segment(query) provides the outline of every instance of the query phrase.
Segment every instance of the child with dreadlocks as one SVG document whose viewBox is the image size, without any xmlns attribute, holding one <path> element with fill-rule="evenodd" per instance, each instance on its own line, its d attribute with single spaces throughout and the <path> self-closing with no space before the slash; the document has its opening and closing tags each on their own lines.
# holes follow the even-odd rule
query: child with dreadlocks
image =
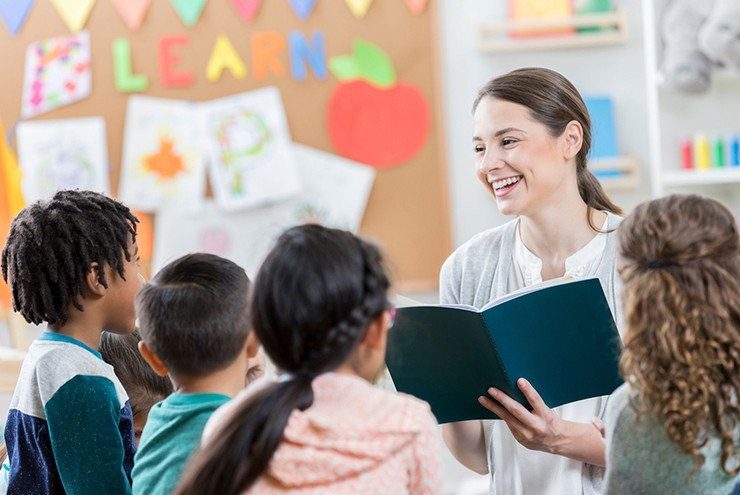
<svg viewBox="0 0 740 495">
<path fill-rule="evenodd" d="M 59 191 L 51 200 L 37 202 L 27 207 L 13 220 L 1 262 L 2 276 L 11 286 L 13 308 L 32 324 L 48 323 L 48 330 L 32 343 L 24 362 L 11 404 L 5 434 L 11 468 L 7 494 L 126 494 L 131 492 L 130 474 L 135 450 L 131 410 L 126 393 L 111 367 L 103 361 L 98 350 L 103 329 L 120 334 L 132 333 L 135 328 L 134 299 L 140 287 L 136 239 L 136 217 L 123 205 L 102 195 L 87 191 Z"/>
</svg>

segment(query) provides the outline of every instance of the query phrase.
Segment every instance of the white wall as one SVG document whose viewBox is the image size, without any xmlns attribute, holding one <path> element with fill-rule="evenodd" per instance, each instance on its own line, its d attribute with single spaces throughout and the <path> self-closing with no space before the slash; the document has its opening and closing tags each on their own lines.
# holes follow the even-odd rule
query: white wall
<svg viewBox="0 0 740 495">
<path fill-rule="evenodd" d="M 443 79 L 445 86 L 445 103 L 446 137 L 454 246 L 458 246 L 478 232 L 503 223 L 506 219 L 498 213 L 494 200 L 475 178 L 471 140 L 472 125 L 471 105 L 478 88 L 491 78 L 519 67 L 542 66 L 559 71 L 573 82 L 583 95 L 610 95 L 614 100 L 618 142 L 622 153 L 632 153 L 639 159 L 642 170 L 643 184 L 638 190 L 611 195 L 621 206 L 630 208 L 649 197 L 647 161 L 649 157 L 646 112 L 645 72 L 644 65 L 640 0 L 625 0 L 621 3 L 628 12 L 629 41 L 625 44 L 609 47 L 585 49 L 573 49 L 505 54 L 482 54 L 476 47 L 477 21 L 506 17 L 506 0 L 439 0 L 439 5 Z"/>
</svg>

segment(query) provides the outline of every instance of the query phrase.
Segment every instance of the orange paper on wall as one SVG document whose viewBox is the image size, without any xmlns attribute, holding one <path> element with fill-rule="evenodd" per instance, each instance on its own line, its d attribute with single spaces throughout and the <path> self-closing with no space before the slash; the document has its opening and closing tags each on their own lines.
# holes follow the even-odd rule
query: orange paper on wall
<svg viewBox="0 0 740 495">
<path fill-rule="evenodd" d="M 4 247 L 12 219 L 25 206 L 21 189 L 21 173 L 15 156 L 7 143 L 5 130 L 1 120 L 0 123 L 0 246 Z M 0 278 L 0 309 L 8 310 L 11 306 L 9 286 Z"/>
<path fill-rule="evenodd" d="M 137 227 L 137 237 L 138 253 L 143 273 L 149 279 L 153 252 L 153 215 L 138 211 L 131 211 L 139 220 Z"/>
</svg>

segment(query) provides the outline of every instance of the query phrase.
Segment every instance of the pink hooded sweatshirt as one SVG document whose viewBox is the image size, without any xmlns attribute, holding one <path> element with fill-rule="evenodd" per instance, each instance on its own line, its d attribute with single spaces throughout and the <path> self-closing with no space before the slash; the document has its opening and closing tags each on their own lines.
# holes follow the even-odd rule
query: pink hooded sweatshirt
<svg viewBox="0 0 740 495">
<path fill-rule="evenodd" d="M 315 401 L 306 411 L 294 411 L 289 419 L 282 442 L 272 459 L 268 469 L 246 493 L 250 495 L 283 494 L 287 493 L 305 495 L 358 494 L 399 495 L 403 494 L 422 495 L 438 493 L 440 485 L 439 446 L 435 420 L 427 404 L 407 395 L 388 392 L 373 386 L 359 377 L 335 373 L 327 373 L 316 378 L 313 383 Z M 204 435 L 204 443 L 213 435 L 239 402 L 248 398 L 255 391 L 254 385 L 243 392 L 231 403 L 218 410 L 208 423 Z"/>
</svg>

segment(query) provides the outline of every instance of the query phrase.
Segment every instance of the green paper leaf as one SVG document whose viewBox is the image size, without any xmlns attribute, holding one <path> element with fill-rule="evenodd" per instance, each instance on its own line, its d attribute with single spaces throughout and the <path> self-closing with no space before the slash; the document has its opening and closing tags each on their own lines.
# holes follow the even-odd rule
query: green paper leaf
<svg viewBox="0 0 740 495">
<path fill-rule="evenodd" d="M 387 87 L 396 84 L 396 73 L 390 58 L 379 46 L 362 39 L 356 39 L 353 43 L 353 54 L 329 58 L 329 67 L 333 75 L 343 82 L 360 79 L 371 82 L 380 87 Z"/>
<path fill-rule="evenodd" d="M 393 85 L 396 81 L 396 76 L 393 64 L 390 58 L 381 48 L 374 44 L 364 40 L 358 39 L 353 43 L 354 55 L 358 65 L 360 73 L 373 82 L 380 86 L 388 86 Z"/>
<path fill-rule="evenodd" d="M 341 81 L 349 81 L 361 78 L 358 65 L 352 55 L 346 55 L 342 56 L 331 57 L 328 64 L 330 70 L 335 77 Z"/>
</svg>

